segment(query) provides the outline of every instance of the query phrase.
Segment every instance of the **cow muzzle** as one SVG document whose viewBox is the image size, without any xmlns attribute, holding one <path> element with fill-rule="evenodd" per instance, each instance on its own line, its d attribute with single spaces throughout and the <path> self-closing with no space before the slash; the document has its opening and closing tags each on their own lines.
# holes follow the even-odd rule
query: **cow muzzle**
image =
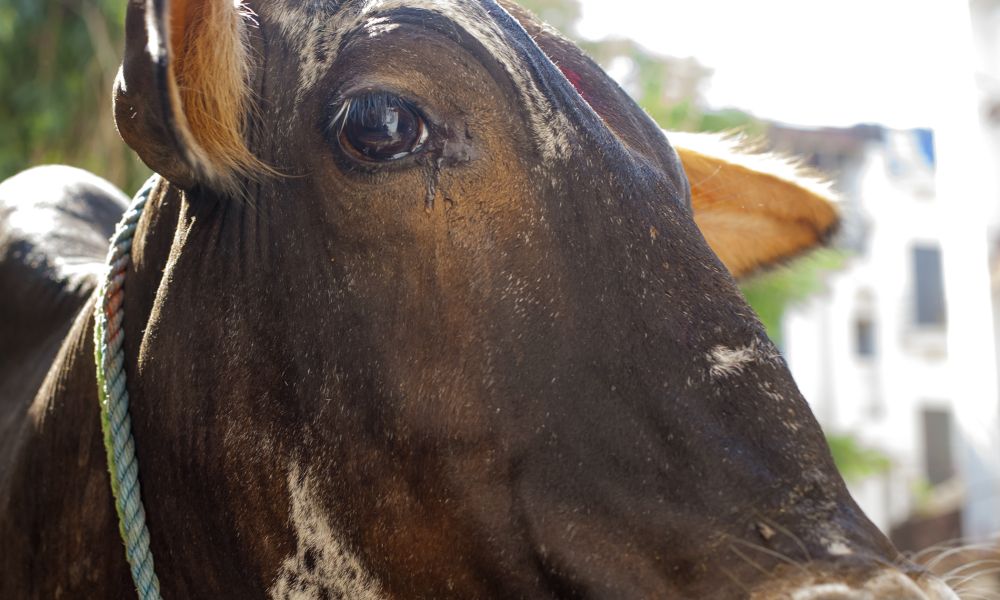
<svg viewBox="0 0 1000 600">
<path fill-rule="evenodd" d="M 925 575 L 915 580 L 896 570 L 884 570 L 856 586 L 845 583 L 831 582 L 810 584 L 783 594 L 774 595 L 770 592 L 763 595 L 755 594 L 751 597 L 755 600 L 778 598 L 785 600 L 959 600 L 959 597 L 940 580 L 930 575 Z"/>
</svg>

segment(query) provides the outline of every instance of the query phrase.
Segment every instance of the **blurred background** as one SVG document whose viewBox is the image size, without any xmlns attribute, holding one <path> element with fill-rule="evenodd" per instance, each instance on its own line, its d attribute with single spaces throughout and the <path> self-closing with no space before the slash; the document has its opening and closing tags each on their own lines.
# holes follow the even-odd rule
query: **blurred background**
<svg viewBox="0 0 1000 600">
<path fill-rule="evenodd" d="M 844 224 L 832 246 L 744 284 L 744 291 L 784 353 L 803 392 L 826 431 L 838 464 L 862 508 L 901 548 L 949 573 L 970 599 L 995 591 L 1000 527 L 1000 205 L 1000 0 L 842 0 L 835 2 L 708 0 L 681 3 L 670 0 L 523 0 L 523 4 L 582 45 L 667 129 L 694 131 L 739 131 L 762 139 L 772 150 L 796 156 L 827 175 L 840 193 Z M 102 175 L 131 193 L 149 173 L 119 139 L 111 120 L 110 93 L 122 46 L 125 0 L 0 0 L 0 180 L 32 165 L 56 162 L 76 165 Z"/>
</svg>

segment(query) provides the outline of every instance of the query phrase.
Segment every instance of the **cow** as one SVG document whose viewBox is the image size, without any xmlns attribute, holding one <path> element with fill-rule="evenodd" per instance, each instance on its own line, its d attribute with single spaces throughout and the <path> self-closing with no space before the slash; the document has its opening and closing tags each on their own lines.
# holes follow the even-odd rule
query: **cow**
<svg viewBox="0 0 1000 600">
<path fill-rule="evenodd" d="M 797 178 L 787 165 L 736 152 L 721 141 L 668 136 L 580 49 L 507 0 L 130 0 L 123 63 L 114 89 L 114 112 L 122 139 L 159 175 L 136 229 L 124 292 L 125 368 L 151 546 L 164 598 L 381 599 L 411 598 L 784 598 L 806 600 L 957 597 L 941 581 L 905 560 L 851 499 L 811 411 L 734 280 L 804 252 L 830 236 L 838 218 L 826 192 Z M 0 598 L 126 598 L 135 593 L 118 533 L 99 424 L 92 316 L 107 236 L 127 199 L 103 181 L 64 167 L 30 169 L 0 185 L 0 366 Z"/>
</svg>

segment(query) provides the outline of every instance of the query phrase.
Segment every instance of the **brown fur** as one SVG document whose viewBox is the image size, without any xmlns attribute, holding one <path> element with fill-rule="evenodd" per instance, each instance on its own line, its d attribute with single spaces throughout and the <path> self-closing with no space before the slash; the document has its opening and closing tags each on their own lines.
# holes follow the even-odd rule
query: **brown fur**
<svg viewBox="0 0 1000 600">
<path fill-rule="evenodd" d="M 246 145 L 244 133 L 252 105 L 248 81 L 251 64 L 245 38 L 246 34 L 245 14 L 240 5 L 226 0 L 171 0 L 169 12 L 170 23 L 169 82 L 170 98 L 192 162 L 210 181 L 232 191 L 237 178 L 271 170 L 252 154 Z"/>
<path fill-rule="evenodd" d="M 742 277 L 768 265 L 793 257 L 821 243 L 837 225 L 838 215 L 832 192 L 814 177 L 787 160 L 771 155 L 748 152 L 737 139 L 708 135 L 670 133 L 669 137 L 680 157 L 690 182 L 694 218 L 709 244 L 735 278 Z"/>
</svg>

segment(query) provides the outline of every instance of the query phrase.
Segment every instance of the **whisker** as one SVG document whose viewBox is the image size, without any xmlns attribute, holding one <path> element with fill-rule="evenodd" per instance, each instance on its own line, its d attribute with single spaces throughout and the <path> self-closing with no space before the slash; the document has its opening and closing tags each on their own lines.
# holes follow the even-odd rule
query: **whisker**
<svg viewBox="0 0 1000 600">
<path fill-rule="evenodd" d="M 877 563 L 884 567 L 895 570 L 895 569 L 899 569 L 900 565 L 894 562 L 880 557 L 876 555 L 872 554 L 865 553 L 864 556 L 867 559 Z"/>
<path fill-rule="evenodd" d="M 945 559 L 952 557 L 963 552 L 976 550 L 995 551 L 995 546 L 988 544 L 970 544 L 949 549 L 940 554 L 932 560 L 924 564 L 927 569 L 931 570 Z"/>
<path fill-rule="evenodd" d="M 996 600 L 996 597 L 991 598 L 983 594 L 979 593 L 962 592 L 956 591 L 955 593 L 959 596 L 960 600 Z"/>
<path fill-rule="evenodd" d="M 1000 573 L 1000 568 L 994 568 L 992 569 L 986 570 L 961 577 L 959 581 L 953 582 L 948 580 L 946 583 L 953 587 L 961 587 L 969 583 L 981 578 Z"/>
<path fill-rule="evenodd" d="M 773 521 L 763 516 L 758 514 L 758 519 L 774 529 L 790 538 L 802 551 L 805 558 L 806 562 L 813 562 L 813 557 L 802 540 L 788 529 Z"/>
<path fill-rule="evenodd" d="M 728 578 L 735 584 L 749 597 L 751 594 L 751 590 L 744 585 L 734 574 L 724 567 L 719 566 L 719 570 Z"/>
<path fill-rule="evenodd" d="M 737 538 L 732 538 L 732 541 L 744 545 L 744 546 L 756 551 L 770 556 L 795 567 L 804 573 L 808 574 L 808 571 L 804 568 L 803 564 L 779 552 L 751 542 Z"/>
<path fill-rule="evenodd" d="M 974 590 L 967 590 L 955 589 L 955 593 L 959 596 L 960 600 L 996 600 L 1000 599 L 1000 594 Z"/>
<path fill-rule="evenodd" d="M 980 559 L 964 565 L 961 565 L 951 570 L 940 575 L 942 579 L 958 575 L 965 571 L 983 566 L 992 564 L 995 565 L 1000 565 L 1000 560 L 994 559 Z"/>
<path fill-rule="evenodd" d="M 770 577 L 772 573 L 764 568 L 731 544 L 729 549 L 735 554 L 741 558 L 750 565 L 758 570 L 766 576 Z"/>
<path fill-rule="evenodd" d="M 924 560 L 925 555 L 931 554 L 936 552 L 945 553 L 955 550 L 974 550 L 995 551 L 996 547 L 995 542 L 971 543 L 965 543 L 965 538 L 954 538 L 926 548 L 908 557 L 913 561 L 927 566 Z"/>
<path fill-rule="evenodd" d="M 976 582 L 981 582 L 981 580 L 977 580 L 974 576 L 970 576 L 958 584 L 951 587 L 959 597 L 963 600 L 969 599 L 1000 600 L 1000 592 L 995 588 L 989 590 L 985 589 Z M 993 578 L 993 582 L 997 581 Z"/>
</svg>

